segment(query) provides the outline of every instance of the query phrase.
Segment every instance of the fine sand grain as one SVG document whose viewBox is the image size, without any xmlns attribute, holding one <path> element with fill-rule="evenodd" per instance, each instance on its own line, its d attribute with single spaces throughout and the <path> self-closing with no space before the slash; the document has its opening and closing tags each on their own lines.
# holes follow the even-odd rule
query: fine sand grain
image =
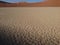
<svg viewBox="0 0 60 45">
<path fill-rule="evenodd" d="M 60 45 L 60 7 L 21 7 L 13 8 L 15 7 L 11 8 L 0 8 L 0 43 L 1 41 L 0 45 Z"/>
</svg>

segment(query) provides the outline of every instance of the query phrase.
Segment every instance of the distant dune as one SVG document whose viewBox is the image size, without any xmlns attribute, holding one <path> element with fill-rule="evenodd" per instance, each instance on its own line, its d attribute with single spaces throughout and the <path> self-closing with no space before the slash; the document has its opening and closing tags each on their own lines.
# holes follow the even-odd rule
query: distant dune
<svg viewBox="0 0 60 45">
<path fill-rule="evenodd" d="M 60 0 L 49 0 L 44 2 L 40 2 L 32 3 L 24 2 L 12 3 L 5 2 L 1 1 L 3 2 L 0 1 L 0 7 L 34 7 L 47 6 L 60 6 Z"/>
</svg>

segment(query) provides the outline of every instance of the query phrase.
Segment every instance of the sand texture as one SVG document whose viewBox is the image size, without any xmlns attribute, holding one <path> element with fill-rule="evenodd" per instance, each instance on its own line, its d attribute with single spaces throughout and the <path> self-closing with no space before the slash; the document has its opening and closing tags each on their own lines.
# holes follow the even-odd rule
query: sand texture
<svg viewBox="0 0 60 45">
<path fill-rule="evenodd" d="M 18 8 L 0 8 L 0 43 L 1 41 L 0 45 L 60 45 L 60 7 L 39 7 L 37 8 L 38 7 L 33 8 L 35 7 L 30 8 L 32 7 L 27 8 L 29 7 L 25 8 L 27 7 L 21 8 L 22 7 Z"/>
</svg>

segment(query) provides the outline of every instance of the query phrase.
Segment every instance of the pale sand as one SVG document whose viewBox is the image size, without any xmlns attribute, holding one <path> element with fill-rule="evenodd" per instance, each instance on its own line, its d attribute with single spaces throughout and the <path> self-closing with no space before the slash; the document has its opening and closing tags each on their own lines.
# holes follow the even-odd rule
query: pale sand
<svg viewBox="0 0 60 45">
<path fill-rule="evenodd" d="M 10 21 L 10 22 L 13 21 L 13 22 L 15 21 L 16 22 L 19 23 L 20 22 L 22 23 L 22 22 L 25 23 L 24 21 L 26 20 L 26 23 L 29 23 L 30 24 L 31 23 L 32 24 L 33 23 L 33 24 L 36 23 L 39 24 L 39 23 L 42 23 L 47 25 L 49 24 L 49 25 L 60 25 L 59 23 L 60 23 L 60 7 L 55 7 L 55 8 L 54 7 L 36 7 L 34 8 L 34 7 L 31 7 L 31 8 L 30 7 L 24 7 L 22 8 L 22 7 L 17 7 L 17 8 L 14 8 L 14 7 L 13 8 L 0 8 L 0 22 L 7 23 L 7 21 Z M 14 20 L 14 21 L 13 20 Z"/>
<path fill-rule="evenodd" d="M 6 33 L 7 36 L 7 34 L 11 36 L 15 35 L 15 36 L 17 37 L 15 37 L 17 42 L 13 42 L 15 43 L 12 45 L 16 44 L 17 45 L 18 44 L 19 45 L 19 40 L 20 38 L 21 42 L 20 44 L 23 45 L 60 45 L 60 7 L 18 7 L 16 8 L 13 7 L 9 8 L 0 8 L 0 24 L 1 26 L 0 27 L 3 25 L 6 27 L 4 28 Z M 7 31 L 5 28 L 10 28 L 11 30 L 8 29 Z M 3 29 L 2 28 L 0 32 L 2 32 Z M 17 35 L 19 35 L 19 37 L 16 36 Z M 23 38 L 24 41 L 22 41 Z M 22 40 L 21 38 L 22 36 Z M 41 37 L 41 41 L 40 39 Z M 10 44 L 12 44 L 11 42 Z M 17 29 L 14 29 L 15 28 Z M 29 44 L 26 44 L 27 43 Z"/>
</svg>

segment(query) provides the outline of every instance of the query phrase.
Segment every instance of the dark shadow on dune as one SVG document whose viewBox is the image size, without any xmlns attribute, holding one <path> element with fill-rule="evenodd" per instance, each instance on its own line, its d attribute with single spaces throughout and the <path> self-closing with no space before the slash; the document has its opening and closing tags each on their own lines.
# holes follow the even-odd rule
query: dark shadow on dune
<svg viewBox="0 0 60 45">
<path fill-rule="evenodd" d="M 6 26 L 0 26 L 0 45 L 22 45 L 19 41 L 18 44 L 16 38 L 14 34 L 13 33 L 11 36 L 10 31 L 7 30 L 12 30 L 12 29 Z"/>
</svg>

